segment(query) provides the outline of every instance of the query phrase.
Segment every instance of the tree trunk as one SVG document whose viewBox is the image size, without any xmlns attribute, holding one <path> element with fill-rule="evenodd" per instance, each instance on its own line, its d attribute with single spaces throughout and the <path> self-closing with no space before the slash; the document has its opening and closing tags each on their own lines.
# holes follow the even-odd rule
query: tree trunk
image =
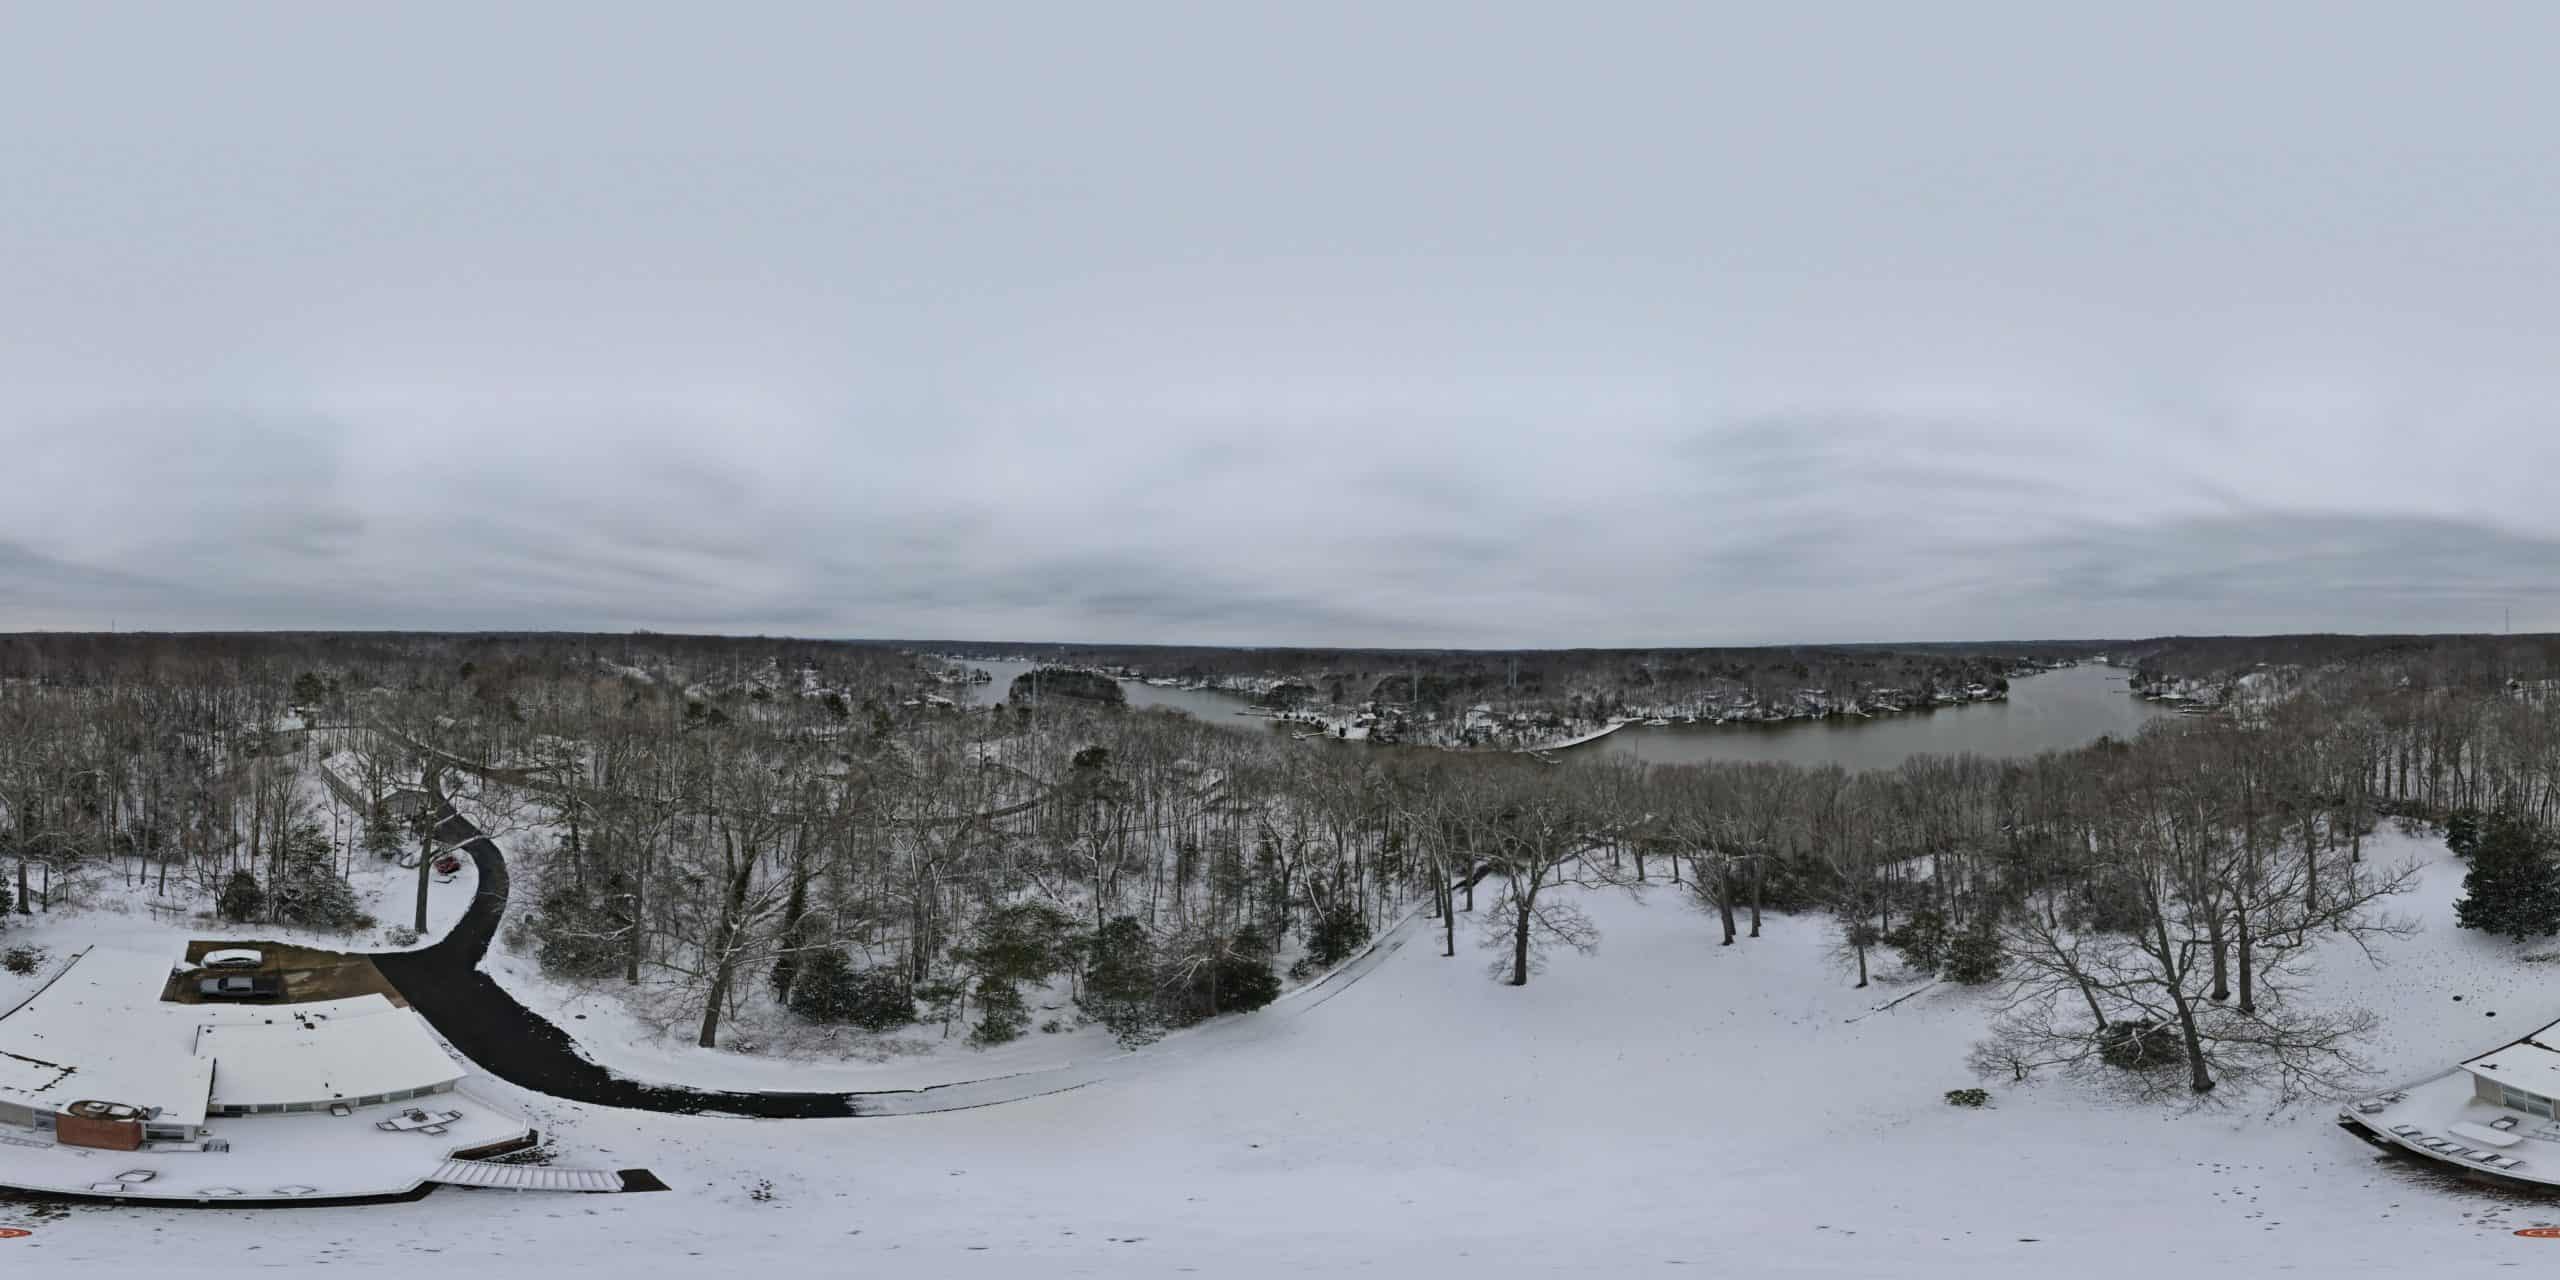
<svg viewBox="0 0 2560 1280">
<path fill-rule="evenodd" d="M 430 766 L 424 774 L 427 811 L 423 831 L 416 889 L 414 929 L 423 939 L 428 930 L 428 909 L 432 867 L 438 821 L 446 806 L 440 787 L 440 771 Z"/>
<path fill-rule="evenodd" d="M 718 1022 L 729 992 L 735 965 L 736 943 L 750 883 L 753 855 L 741 856 L 730 837 L 732 868 L 722 906 L 719 928 L 715 935 L 716 955 L 713 981 L 696 1044 L 703 1049 L 715 1048 Z"/>
<path fill-rule="evenodd" d="M 1729 946 L 1734 944 L 1737 932 L 1735 914 L 1733 907 L 1735 892 L 1730 859 L 1720 859 L 1718 887 L 1716 895 L 1720 918 L 1722 937 L 1720 945 Z M 1865 986 L 1862 950 L 1861 957 L 1862 976 L 1860 985 Z"/>
<path fill-rule="evenodd" d="M 1444 879 L 1439 890 L 1439 908 L 1444 927 L 1444 958 L 1454 958 L 1454 895 Z"/>
<path fill-rule="evenodd" d="M 1753 858 L 1750 886 L 1751 894 L 1748 937 L 1755 939 L 1761 937 L 1763 891 L 1765 880 L 1765 855 L 1755 854 Z"/>
<path fill-rule="evenodd" d="M 2238 910 L 2237 917 L 2238 935 L 2237 939 L 2239 990 L 2238 1010 L 2245 1014 L 2255 1014 L 2254 985 L 2254 964 L 2251 927 L 2245 902 Z"/>
<path fill-rule="evenodd" d="M 2228 978 L 2229 967 L 2228 956 L 2229 946 L 2222 914 L 2218 909 L 2209 914 L 2208 933 L 2212 970 L 2212 986 L 2208 997 L 2217 1003 L 2228 999 L 2230 994 Z"/>
<path fill-rule="evenodd" d="M 2201 1046 L 2200 1035 L 2190 1001 L 2181 990 L 2171 987 L 2171 996 L 2180 1021 L 2181 1031 L 2189 1062 L 2191 1074 L 2190 1091 L 2197 1094 L 2209 1093 L 2215 1086 L 2208 1070 Z"/>
<path fill-rule="evenodd" d="M 1517 903 L 1513 945 L 1513 972 L 1508 985 L 1525 986 L 1528 979 L 1530 952 L 1530 932 L 1533 908 L 1531 900 L 1524 897 Z"/>
</svg>

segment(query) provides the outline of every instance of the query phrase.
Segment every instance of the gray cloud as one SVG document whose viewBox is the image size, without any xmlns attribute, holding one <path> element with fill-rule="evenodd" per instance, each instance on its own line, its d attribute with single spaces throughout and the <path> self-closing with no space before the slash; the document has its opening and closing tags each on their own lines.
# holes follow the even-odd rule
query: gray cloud
<svg viewBox="0 0 2560 1280">
<path fill-rule="evenodd" d="M 1635 5 L 1592 18 L 1425 3 L 1145 15 L 1059 9 L 984 15 L 779 7 L 725 28 L 603 8 L 164 12 L 139 43 L 116 17 L 63 6 L 16 20 L 1 53 L 0 382 L 0 627 L 563 626 L 1283 643 L 1646 644 L 2314 629 L 2559 628 L 2555 337 L 2560 337 L 2560 144 L 2515 125 L 2560 108 L 2540 64 L 2560 15 L 2347 13 L 2327 4 L 2152 13 L 2137 29 L 2042 5 L 1831 14 Z"/>
</svg>

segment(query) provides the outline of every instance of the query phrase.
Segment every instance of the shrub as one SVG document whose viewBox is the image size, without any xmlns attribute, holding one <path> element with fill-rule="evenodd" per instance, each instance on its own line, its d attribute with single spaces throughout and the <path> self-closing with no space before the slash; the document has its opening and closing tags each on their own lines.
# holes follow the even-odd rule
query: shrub
<svg viewBox="0 0 2560 1280">
<path fill-rule="evenodd" d="M 2112 1023 L 2095 1033 L 2101 1060 L 2109 1066 L 2132 1071 L 2154 1070 L 2180 1065 L 2184 1059 L 2182 1042 L 2176 1028 L 2165 1022 L 2137 1018 Z"/>
<path fill-rule="evenodd" d="M 1325 911 L 1309 929 L 1306 958 L 1315 969 L 1329 968 L 1349 958 L 1368 942 L 1371 932 L 1368 922 L 1357 908 L 1343 903 Z"/>
<path fill-rule="evenodd" d="M 1278 998 L 1281 980 L 1271 967 L 1269 942 L 1251 927 L 1230 935 L 1204 931 L 1179 940 L 1164 964 L 1159 984 L 1170 1020 L 1185 1024 L 1223 1013 L 1255 1010 Z"/>
<path fill-rule="evenodd" d="M 867 1031 L 883 1031 L 913 1023 L 916 1009 L 898 976 L 886 970 L 857 970 L 842 951 L 827 949 L 805 953 L 790 993 L 789 1006 L 795 1014 L 814 1022 L 851 1024 Z"/>
<path fill-rule="evenodd" d="M 1924 907 L 1913 912 L 1902 925 L 1885 935 L 1885 942 L 1899 952 L 1909 968 L 1924 973 L 1935 973 L 1944 961 L 1948 937 L 1945 917 L 1934 908 Z"/>
<path fill-rule="evenodd" d="M 47 960 L 48 953 L 44 948 L 36 946 L 20 946 L 8 949 L 4 954 L 0 954 L 0 967 L 12 974 L 23 976 L 33 974 Z"/>
<path fill-rule="evenodd" d="M 620 900 L 617 894 L 598 895 L 572 882 L 548 888 L 540 900 L 529 929 L 537 962 L 546 974 L 575 979 L 599 979 L 621 972 L 626 958 L 626 918 L 615 906 Z"/>
<path fill-rule="evenodd" d="M 1969 985 L 1980 985 L 1998 980 L 2002 973 L 2005 957 L 1997 936 L 1986 923 L 1969 929 L 1952 940 L 1946 948 L 1943 976 L 1952 981 Z"/>
<path fill-rule="evenodd" d="M 1948 1091 L 1945 1095 L 1945 1099 L 1949 1105 L 1967 1108 L 1980 1108 L 1986 1106 L 1989 1100 L 1988 1091 L 1978 1088 L 1964 1088 Z"/>
</svg>

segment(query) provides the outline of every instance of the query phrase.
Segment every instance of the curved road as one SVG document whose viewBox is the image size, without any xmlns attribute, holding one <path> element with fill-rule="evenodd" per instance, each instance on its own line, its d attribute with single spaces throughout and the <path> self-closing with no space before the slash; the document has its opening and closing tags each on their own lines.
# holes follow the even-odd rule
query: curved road
<svg viewBox="0 0 2560 1280">
<path fill-rule="evenodd" d="M 378 970 L 467 1059 L 494 1075 L 535 1092 L 591 1104 L 667 1113 L 732 1115 L 761 1118 L 831 1118 L 928 1113 L 993 1105 L 1079 1088 L 1117 1073 L 1138 1055 L 1122 1054 L 1035 1072 L 909 1090 L 870 1092 L 734 1092 L 655 1084 L 625 1079 L 586 1057 L 567 1032 L 525 1007 L 479 966 L 503 917 L 510 890 L 506 861 L 498 846 L 448 807 L 437 833 L 472 856 L 478 871 L 477 892 L 465 914 L 442 939 L 418 950 L 367 954 Z M 1355 982 L 1404 944 L 1415 916 L 1381 933 L 1369 950 L 1266 1010 L 1243 1018 L 1221 1020 L 1177 1038 L 1184 1046 L 1222 1035 L 1248 1034 L 1277 1017 L 1306 1012 Z"/>
</svg>

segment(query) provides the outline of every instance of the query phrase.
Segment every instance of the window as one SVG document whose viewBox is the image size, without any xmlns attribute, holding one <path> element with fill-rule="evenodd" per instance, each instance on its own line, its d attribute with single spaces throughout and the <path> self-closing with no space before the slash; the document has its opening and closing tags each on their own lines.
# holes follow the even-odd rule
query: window
<svg viewBox="0 0 2560 1280">
<path fill-rule="evenodd" d="M 2511 1109 L 2529 1113 L 2547 1119 L 2554 1118 L 2554 1104 L 2551 1099 L 2501 1085 L 2504 1105 Z"/>
</svg>

